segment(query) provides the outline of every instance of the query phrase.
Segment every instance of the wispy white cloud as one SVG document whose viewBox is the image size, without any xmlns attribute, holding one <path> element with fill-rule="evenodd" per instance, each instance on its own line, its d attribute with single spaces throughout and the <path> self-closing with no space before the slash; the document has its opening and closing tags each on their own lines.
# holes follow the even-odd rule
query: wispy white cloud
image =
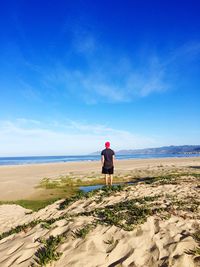
<svg viewBox="0 0 200 267">
<path fill-rule="evenodd" d="M 169 53 L 168 57 L 165 61 L 163 65 L 167 66 L 174 63 L 179 64 L 183 62 L 183 61 L 187 62 L 189 61 L 198 59 L 200 55 L 200 42 L 198 41 L 192 41 L 194 42 L 189 42 L 185 43 L 181 46 L 173 50 Z"/>
<path fill-rule="evenodd" d="M 123 57 L 115 59 L 104 54 L 100 59 L 98 57 L 94 59 L 90 58 L 87 68 L 83 69 L 71 70 L 61 64 L 57 65 L 55 69 L 50 73 L 44 79 L 47 84 L 52 84 L 59 89 L 61 87 L 70 94 L 74 94 L 86 103 L 111 102 L 117 103 L 118 102 L 126 102 L 131 101 L 136 98 L 141 98 L 149 96 L 150 94 L 163 93 L 174 86 L 173 81 L 170 80 L 171 75 L 175 73 L 172 71 L 174 64 L 179 67 L 183 60 L 187 60 L 183 57 L 193 58 L 199 54 L 200 46 L 197 42 L 196 44 L 188 44 L 175 50 L 164 57 L 155 56 L 155 54 L 147 56 L 143 63 L 136 67 L 129 57 Z M 176 68 L 176 75 L 177 73 L 177 67 Z"/>
<path fill-rule="evenodd" d="M 165 80 L 165 70 L 158 61 L 157 63 L 154 59 L 148 59 L 148 63 L 146 63 L 142 69 L 134 69 L 131 65 L 131 60 L 123 58 L 123 63 L 121 66 L 122 58 L 115 63 L 108 59 L 98 62 L 91 62 L 89 68 L 83 70 L 79 69 L 75 70 L 71 70 L 65 67 L 61 64 L 57 64 L 54 69 L 48 72 L 48 74 L 43 76 L 43 82 L 46 87 L 56 89 L 64 94 L 74 95 L 86 103 L 111 102 L 118 103 L 131 101 L 136 98 L 141 97 L 147 97 L 149 94 L 163 92 L 169 87 Z"/>
<path fill-rule="evenodd" d="M 36 70 L 40 80 L 39 82 L 43 92 L 46 90 L 47 94 L 55 98 L 66 97 L 72 97 L 88 104 L 105 103 L 111 102 L 116 103 L 130 102 L 136 99 L 148 97 L 148 95 L 165 93 L 168 90 L 173 90 L 178 84 L 180 76 L 184 79 L 181 67 L 187 65 L 188 60 L 196 60 L 200 55 L 200 42 L 188 42 L 177 48 L 173 49 L 164 55 L 156 55 L 155 51 L 147 53 L 136 62 L 133 57 L 126 55 L 115 55 L 115 51 L 111 51 L 98 43 L 95 37 L 90 32 L 78 30 L 74 32 L 72 40 L 73 55 L 76 54 L 84 60 L 85 65 L 81 65 L 73 68 L 60 61 L 55 62 L 55 64 L 48 68 L 38 70 L 38 65 Z M 28 82 L 22 81 L 22 95 L 26 98 L 32 98 L 36 100 L 41 100 L 40 93 Z"/>
<path fill-rule="evenodd" d="M 73 44 L 77 52 L 82 53 L 87 55 L 90 54 L 94 53 L 96 49 L 97 45 L 95 38 L 91 35 L 87 33 L 81 34 L 80 36 L 80 32 L 78 33 L 77 33 L 73 41 Z"/>
<path fill-rule="evenodd" d="M 40 125 L 42 123 L 38 120 L 32 119 L 22 118 L 23 117 L 16 119 L 15 122 L 16 125 L 21 126 L 27 127 L 27 126 L 31 127 Z M 7 121 L 7 123 L 12 123 L 8 121 Z M 6 124 L 6 121 L 5 122 Z"/>
<path fill-rule="evenodd" d="M 166 81 L 166 70 L 164 69 L 160 66 L 155 66 L 150 68 L 143 72 L 136 72 L 132 74 L 128 77 L 127 83 L 127 87 L 131 98 L 136 97 L 146 97 L 151 94 L 156 93 L 162 93 L 166 91 L 170 86 L 169 82 Z"/>
<path fill-rule="evenodd" d="M 38 155 L 81 154 L 85 154 L 100 150 L 103 146 L 105 141 L 109 140 L 111 142 L 114 149 L 126 149 L 130 148 L 152 146 L 155 142 L 154 138 L 139 136 L 127 131 L 124 131 L 112 128 L 105 125 L 96 125 L 79 122 L 71 120 L 67 120 L 63 123 L 44 123 L 37 121 L 22 118 L 14 121 L 0 121 L 0 133 L 1 147 L 0 156 L 17 155 Z"/>
<path fill-rule="evenodd" d="M 23 80 L 24 79 L 19 79 L 20 89 L 20 94 L 27 100 L 31 100 L 35 102 L 42 102 L 42 96 L 41 92 L 29 83 Z"/>
<path fill-rule="evenodd" d="M 164 92 L 170 86 L 166 81 L 166 70 L 158 56 L 155 61 L 155 56 L 149 53 L 143 62 L 135 62 L 133 58 L 128 55 L 116 52 L 114 48 L 111 49 L 107 44 L 101 42 L 100 36 L 93 32 L 91 24 L 90 26 L 74 22 L 74 25 L 67 26 L 63 34 L 63 39 L 66 33 L 71 37 L 71 44 L 68 44 L 69 48 L 67 53 L 70 59 L 75 61 L 74 67 L 68 66 L 66 62 L 58 61 L 41 74 L 41 79 L 43 86 L 49 90 L 49 94 L 68 96 L 74 96 L 80 100 L 88 104 L 94 104 L 100 102 L 111 102 L 116 103 L 132 101 L 134 98 L 146 97 L 151 94 Z M 80 60 L 80 66 L 75 62 Z"/>
<path fill-rule="evenodd" d="M 93 29 L 93 25 L 85 24 L 85 21 L 82 21 L 80 17 L 80 21 L 76 20 L 76 21 L 67 22 L 64 27 L 64 32 L 62 29 L 61 31 L 61 35 L 65 36 L 67 32 L 69 37 L 70 35 L 71 43 L 71 48 L 74 53 L 79 53 L 83 55 L 86 58 L 90 57 L 93 53 L 97 52 L 100 46 L 100 43 L 97 36 L 97 32 Z"/>
</svg>

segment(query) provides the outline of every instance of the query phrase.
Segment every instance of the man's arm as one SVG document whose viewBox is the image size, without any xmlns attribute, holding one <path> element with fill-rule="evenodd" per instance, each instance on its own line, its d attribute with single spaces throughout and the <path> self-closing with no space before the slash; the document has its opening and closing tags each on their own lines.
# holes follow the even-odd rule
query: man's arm
<svg viewBox="0 0 200 267">
<path fill-rule="evenodd" d="M 104 164 L 104 159 L 105 161 L 104 156 L 103 154 L 101 157 L 101 159 L 102 167 Z"/>
<path fill-rule="evenodd" d="M 115 161 L 115 155 L 112 156 L 113 165 L 114 167 Z"/>
</svg>

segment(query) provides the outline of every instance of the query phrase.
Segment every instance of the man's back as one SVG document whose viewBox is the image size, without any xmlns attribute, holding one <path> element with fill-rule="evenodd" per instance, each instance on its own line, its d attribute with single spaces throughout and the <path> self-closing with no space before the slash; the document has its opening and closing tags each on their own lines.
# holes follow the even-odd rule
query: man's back
<svg viewBox="0 0 200 267">
<path fill-rule="evenodd" d="M 102 167 L 107 168 L 112 168 L 113 166 L 113 157 L 115 154 L 113 150 L 109 148 L 105 148 L 107 149 L 102 150 L 101 155 L 104 156 L 104 166 Z"/>
</svg>

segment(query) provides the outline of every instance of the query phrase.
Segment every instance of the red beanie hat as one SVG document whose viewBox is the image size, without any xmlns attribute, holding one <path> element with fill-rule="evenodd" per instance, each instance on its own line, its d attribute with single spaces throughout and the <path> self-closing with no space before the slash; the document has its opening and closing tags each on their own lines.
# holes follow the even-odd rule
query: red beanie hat
<svg viewBox="0 0 200 267">
<path fill-rule="evenodd" d="M 106 142 L 105 145 L 106 148 L 109 148 L 110 146 L 110 142 Z"/>
</svg>

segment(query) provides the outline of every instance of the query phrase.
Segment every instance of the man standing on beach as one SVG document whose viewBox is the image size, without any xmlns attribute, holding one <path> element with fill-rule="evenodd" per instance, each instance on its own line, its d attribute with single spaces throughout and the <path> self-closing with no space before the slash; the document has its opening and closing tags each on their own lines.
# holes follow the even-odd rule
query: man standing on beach
<svg viewBox="0 0 200 267">
<path fill-rule="evenodd" d="M 106 148 L 101 152 L 102 171 L 103 174 L 105 174 L 105 181 L 106 185 L 112 185 L 113 180 L 114 166 L 114 160 L 115 152 L 111 149 L 110 148 L 110 142 L 106 142 L 105 145 Z"/>
</svg>

